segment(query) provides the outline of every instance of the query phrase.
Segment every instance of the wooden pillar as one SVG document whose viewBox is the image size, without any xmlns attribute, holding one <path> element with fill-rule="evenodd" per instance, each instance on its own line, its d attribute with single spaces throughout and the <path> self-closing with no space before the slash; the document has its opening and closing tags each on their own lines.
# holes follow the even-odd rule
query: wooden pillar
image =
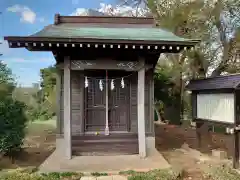
<svg viewBox="0 0 240 180">
<path fill-rule="evenodd" d="M 150 95 L 149 111 L 150 125 L 150 129 L 151 135 L 155 137 L 155 122 L 154 124 L 155 120 L 154 107 L 155 107 L 154 96 L 154 71 L 152 68 L 150 78 L 150 87 L 149 91 Z"/>
<path fill-rule="evenodd" d="M 238 169 L 239 167 L 239 131 L 235 131 L 233 135 L 234 150 L 233 155 L 233 168 Z"/>
<path fill-rule="evenodd" d="M 139 153 L 140 157 L 144 158 L 145 156 L 146 158 L 146 142 L 145 125 L 145 69 L 144 64 L 143 62 L 143 66 L 138 72 L 138 135 Z"/>
<path fill-rule="evenodd" d="M 64 134 L 65 150 L 65 155 L 67 159 L 71 159 L 72 155 L 71 138 L 71 89 L 70 69 L 70 61 L 69 57 L 64 57 Z"/>
<path fill-rule="evenodd" d="M 239 149 L 240 151 L 239 147 L 240 143 L 239 145 L 239 130 L 235 130 L 233 136 L 233 145 L 234 149 L 233 156 L 233 168 L 238 169 L 239 167 L 239 152 L 240 154 Z M 239 114 L 239 96 L 238 91 L 234 91 L 234 119 L 235 123 L 234 127 L 238 127 L 240 123 Z"/>
<path fill-rule="evenodd" d="M 105 135 L 109 135 L 109 119 L 108 115 L 109 111 L 109 105 L 107 104 L 109 104 L 108 100 L 109 102 L 108 95 L 108 72 L 106 69 L 106 77 L 105 81 L 106 79 L 105 87 L 106 85 L 105 90 L 105 94 L 106 92 L 105 96 L 106 100 L 105 101 L 106 105 L 105 109 L 106 117 L 105 122 L 106 120 L 105 125 Z"/>
<path fill-rule="evenodd" d="M 56 106 L 57 104 L 56 113 L 57 119 L 56 123 L 56 127 L 57 135 L 60 135 L 61 133 L 61 82 L 62 84 L 61 79 L 61 75 L 59 69 L 57 69 L 56 78 Z"/>
<path fill-rule="evenodd" d="M 202 146 L 202 127 L 204 123 L 202 122 L 198 122 L 200 121 L 196 120 L 196 131 L 197 143 L 197 147 L 200 149 Z"/>
<path fill-rule="evenodd" d="M 81 72 L 80 79 L 81 86 L 80 87 L 80 97 L 79 95 L 80 103 L 81 103 L 80 106 L 80 134 L 84 134 L 85 127 L 83 126 L 85 125 L 84 122 L 84 100 L 85 102 L 84 98 L 85 99 L 84 95 L 85 97 L 84 92 L 85 91 L 84 84 L 85 84 L 84 81 L 84 76 L 83 72 Z"/>
</svg>

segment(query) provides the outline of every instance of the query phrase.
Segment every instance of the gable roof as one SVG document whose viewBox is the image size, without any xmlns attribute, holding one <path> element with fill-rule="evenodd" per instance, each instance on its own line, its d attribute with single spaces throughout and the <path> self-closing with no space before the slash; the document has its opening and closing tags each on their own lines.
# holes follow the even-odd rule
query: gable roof
<svg viewBox="0 0 240 180">
<path fill-rule="evenodd" d="M 145 45 L 162 45 L 162 44 L 166 45 L 170 44 L 179 45 L 193 46 L 200 41 L 196 40 L 187 39 L 179 37 L 168 31 L 161 29 L 157 28 L 154 23 L 154 19 L 149 17 L 117 17 L 101 16 L 97 17 L 93 16 L 61 16 L 57 14 L 55 16 L 55 20 L 54 25 L 50 25 L 44 28 L 40 31 L 34 34 L 29 36 L 19 37 L 5 37 L 5 40 L 12 42 L 28 43 L 35 42 L 83 42 L 87 43 L 92 42 L 104 42 L 108 43 L 109 42 L 122 44 L 125 43 L 129 43 Z"/>
<path fill-rule="evenodd" d="M 48 38 L 63 38 L 76 39 L 80 38 L 85 39 L 106 39 L 117 40 L 146 41 L 154 41 L 171 42 L 179 42 L 180 44 L 186 42 L 190 42 L 194 43 L 195 41 L 193 40 L 185 39 L 177 36 L 170 32 L 157 28 L 119 28 L 121 27 L 116 28 L 94 27 L 87 27 L 75 26 L 77 25 L 72 26 L 69 24 L 61 24 L 59 25 L 51 25 L 45 28 L 39 32 L 30 36 L 31 37 L 36 37 L 41 38 L 39 37 Z"/>
<path fill-rule="evenodd" d="M 186 87 L 186 88 L 191 91 L 209 90 L 232 89 L 236 89 L 240 84 L 240 74 L 231 74 L 233 75 L 220 76 L 208 78 L 193 80 L 192 79 Z"/>
</svg>

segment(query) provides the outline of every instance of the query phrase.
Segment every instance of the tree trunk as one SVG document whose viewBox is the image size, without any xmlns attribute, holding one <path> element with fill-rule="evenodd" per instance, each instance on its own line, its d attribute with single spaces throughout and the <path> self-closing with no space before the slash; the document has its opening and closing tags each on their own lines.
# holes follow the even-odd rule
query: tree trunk
<svg viewBox="0 0 240 180">
<path fill-rule="evenodd" d="M 182 69 L 181 67 L 180 76 L 180 120 L 181 124 L 184 118 L 184 93 L 183 84 L 183 80 L 182 73 L 183 75 Z"/>
<path fill-rule="evenodd" d="M 157 115 L 158 119 L 158 121 L 162 121 L 162 119 L 159 111 L 156 105 L 154 105 L 154 109 Z"/>
</svg>

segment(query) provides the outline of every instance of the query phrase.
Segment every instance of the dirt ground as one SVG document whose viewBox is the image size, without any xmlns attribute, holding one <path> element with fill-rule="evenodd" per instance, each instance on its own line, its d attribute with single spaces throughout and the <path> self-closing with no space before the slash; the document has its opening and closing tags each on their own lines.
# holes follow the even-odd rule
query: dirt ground
<svg viewBox="0 0 240 180">
<path fill-rule="evenodd" d="M 0 169 L 11 169 L 21 167 L 36 167 L 40 165 L 54 150 L 55 148 L 55 128 L 52 122 L 48 123 L 44 123 L 38 122 L 40 123 L 33 123 L 28 126 L 27 130 L 27 134 L 26 138 L 24 142 L 24 147 L 18 158 L 16 159 L 14 164 L 12 164 L 8 157 L 1 157 L 0 162 Z"/>
<path fill-rule="evenodd" d="M 203 170 L 208 167 L 206 163 L 200 163 L 194 155 L 182 148 L 183 144 L 188 141 L 192 142 L 196 142 L 195 141 L 194 137 L 190 136 L 188 140 L 181 140 L 183 139 L 182 135 L 184 134 L 181 129 L 167 126 L 169 128 L 167 133 L 162 131 L 161 127 L 156 127 L 156 148 L 160 151 L 170 164 L 174 167 L 180 168 L 184 170 L 184 175 L 186 180 L 208 180 L 203 178 Z M 8 158 L 4 157 L 0 158 L 0 169 L 10 169 L 20 167 L 37 167 L 54 151 L 55 147 L 55 127 L 50 123 L 42 124 L 34 123 L 28 126 L 28 134 L 25 140 L 24 145 L 24 150 L 21 154 L 16 160 L 13 165 Z M 188 137 L 187 135 L 183 137 Z"/>
<path fill-rule="evenodd" d="M 211 157 L 211 153 L 213 149 L 223 150 L 227 152 L 227 153 L 230 158 L 232 151 L 231 145 L 233 140 L 229 136 L 222 134 L 212 133 L 210 132 L 202 137 L 202 146 L 198 149 L 196 137 L 196 132 L 194 128 L 183 126 L 178 126 L 162 124 L 155 125 L 156 147 L 163 155 L 168 162 L 174 167 L 180 168 L 184 170 L 184 175 L 186 180 L 188 179 L 197 180 L 210 180 L 204 177 L 204 173 L 208 170 L 210 165 L 222 165 L 223 161 Z M 225 162 L 230 163 L 227 159 Z"/>
</svg>

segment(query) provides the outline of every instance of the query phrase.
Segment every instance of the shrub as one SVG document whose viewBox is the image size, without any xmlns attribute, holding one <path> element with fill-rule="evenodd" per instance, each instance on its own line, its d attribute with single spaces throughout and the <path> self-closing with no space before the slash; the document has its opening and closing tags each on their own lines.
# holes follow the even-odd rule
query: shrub
<svg viewBox="0 0 240 180">
<path fill-rule="evenodd" d="M 21 149 L 25 135 L 25 130 L 27 119 L 24 112 L 25 112 L 25 106 L 22 102 L 16 101 L 9 97 L 3 97 L 1 98 L 0 99 L 0 152 L 4 155 L 8 156 L 13 160 L 14 158 Z"/>
<path fill-rule="evenodd" d="M 129 175 L 128 180 L 181 180 L 183 179 L 182 175 L 182 171 L 174 171 L 170 169 L 165 169 L 161 170 L 153 170 L 145 173 L 141 172 L 134 172 L 130 177 Z"/>
</svg>

